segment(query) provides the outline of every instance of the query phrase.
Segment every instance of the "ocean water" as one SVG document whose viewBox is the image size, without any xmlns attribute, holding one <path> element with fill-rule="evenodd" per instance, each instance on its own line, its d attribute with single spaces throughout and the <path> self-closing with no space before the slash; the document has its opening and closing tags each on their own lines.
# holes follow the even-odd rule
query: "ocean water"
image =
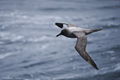
<svg viewBox="0 0 120 80">
<path fill-rule="evenodd" d="M 4 0 L 0 0 L 0 80 L 120 80 L 120 0 L 58 0 Z M 87 36 L 88 37 L 87 52 L 92 58 L 98 66 L 99 70 L 95 69 L 84 60 L 76 51 L 74 47 L 76 43 L 76 39 L 72 39 L 61 36 L 56 38 L 56 35 L 62 30 L 56 26 L 55 27 L 55 22 L 62 22 L 71 23 L 76 25 L 82 28 L 100 28 L 104 30 L 94 33 Z"/>
</svg>

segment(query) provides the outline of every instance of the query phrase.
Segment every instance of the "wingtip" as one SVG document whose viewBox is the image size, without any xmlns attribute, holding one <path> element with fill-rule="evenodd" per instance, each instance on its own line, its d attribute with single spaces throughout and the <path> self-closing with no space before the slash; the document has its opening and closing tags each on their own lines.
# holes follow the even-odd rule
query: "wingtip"
<svg viewBox="0 0 120 80">
<path fill-rule="evenodd" d="M 99 67 L 98 69 L 97 65 L 92 66 L 97 70 L 99 70 Z"/>
<path fill-rule="evenodd" d="M 87 62 L 89 63 L 89 64 L 93 66 L 96 70 L 100 70 L 99 69 L 96 64 L 95 64 L 93 60 Z"/>
<path fill-rule="evenodd" d="M 97 66 L 93 68 L 97 69 L 95 70 L 99 70 L 99 68 Z"/>
<path fill-rule="evenodd" d="M 55 24 L 56 26 L 58 22 L 56 22 Z"/>
<path fill-rule="evenodd" d="M 57 24 L 59 23 L 57 22 L 54 24 L 58 26 Z"/>
<path fill-rule="evenodd" d="M 63 28 L 63 23 L 59 23 L 57 22 L 54 24 L 61 28 Z"/>
</svg>

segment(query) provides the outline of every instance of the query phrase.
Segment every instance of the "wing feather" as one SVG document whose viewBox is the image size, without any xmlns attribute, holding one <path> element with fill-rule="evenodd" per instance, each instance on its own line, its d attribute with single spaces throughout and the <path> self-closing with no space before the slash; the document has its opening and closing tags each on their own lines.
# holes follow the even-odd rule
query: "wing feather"
<svg viewBox="0 0 120 80">
<path fill-rule="evenodd" d="M 59 28 L 63 28 L 63 25 L 67 25 L 69 27 L 77 27 L 75 25 L 66 23 L 55 23 L 55 26 L 56 24 Z"/>
<path fill-rule="evenodd" d="M 86 36 L 84 32 L 74 32 L 74 34 L 77 38 L 77 42 L 75 46 L 75 48 L 77 51 L 81 56 L 83 58 L 91 65 L 98 70 L 98 68 L 94 61 L 92 59 L 87 53 L 86 50 L 87 40 Z"/>
</svg>

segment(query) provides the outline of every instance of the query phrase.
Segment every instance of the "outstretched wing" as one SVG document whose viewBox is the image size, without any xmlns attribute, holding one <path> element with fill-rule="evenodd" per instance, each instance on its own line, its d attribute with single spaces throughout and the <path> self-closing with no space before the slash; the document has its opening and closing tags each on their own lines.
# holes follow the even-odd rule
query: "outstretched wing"
<svg viewBox="0 0 120 80">
<path fill-rule="evenodd" d="M 75 25 L 66 23 L 56 23 L 54 24 L 61 28 L 63 28 L 63 25 L 67 25 L 69 27 L 77 27 Z"/>
<path fill-rule="evenodd" d="M 80 55 L 91 65 L 98 70 L 98 68 L 94 61 L 92 59 L 87 53 L 85 49 L 86 49 L 87 40 L 86 36 L 84 32 L 75 32 L 73 33 L 77 38 L 77 42 L 75 46 L 75 48 Z"/>
</svg>

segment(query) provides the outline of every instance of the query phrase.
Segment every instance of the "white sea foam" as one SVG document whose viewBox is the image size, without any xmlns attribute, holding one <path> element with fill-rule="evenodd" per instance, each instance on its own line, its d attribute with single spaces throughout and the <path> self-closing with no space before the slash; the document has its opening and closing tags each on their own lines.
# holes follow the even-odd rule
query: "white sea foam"
<svg viewBox="0 0 120 80">
<path fill-rule="evenodd" d="M 43 50 L 47 48 L 48 48 L 49 44 L 45 44 L 41 46 L 42 51 Z"/>
<path fill-rule="evenodd" d="M 2 40 L 7 40 L 14 41 L 23 39 L 24 37 L 20 35 L 11 34 L 11 33 L 2 32 L 1 31 L 0 36 Z"/>
<path fill-rule="evenodd" d="M 47 36 L 43 36 L 39 39 L 42 40 L 52 40 L 53 38 L 54 37 Z"/>
<path fill-rule="evenodd" d="M 10 40 L 14 42 L 19 40 L 23 39 L 23 36 L 17 36 L 12 39 Z"/>
<path fill-rule="evenodd" d="M 114 53 L 114 51 L 107 51 L 107 53 L 111 53 L 110 54 Z"/>
<path fill-rule="evenodd" d="M 11 55 L 16 54 L 14 53 L 7 53 L 5 54 L 0 54 L 0 59 L 3 59 Z"/>
<path fill-rule="evenodd" d="M 116 71 L 120 70 L 120 64 L 117 64 L 115 68 L 115 72 Z"/>
<path fill-rule="evenodd" d="M 23 41 L 31 42 L 35 42 L 48 41 L 53 40 L 53 37 L 45 36 L 41 36 L 41 37 L 29 38 L 26 40 Z"/>
</svg>

